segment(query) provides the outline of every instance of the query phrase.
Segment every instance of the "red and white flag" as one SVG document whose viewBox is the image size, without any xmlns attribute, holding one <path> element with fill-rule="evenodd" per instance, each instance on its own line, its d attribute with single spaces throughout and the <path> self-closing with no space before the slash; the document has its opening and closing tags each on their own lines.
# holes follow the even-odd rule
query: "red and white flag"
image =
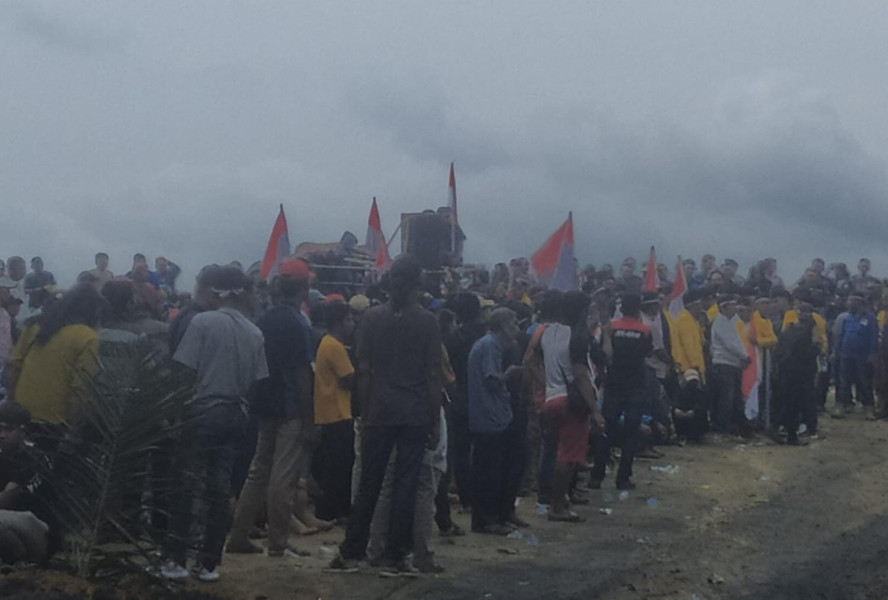
<svg viewBox="0 0 888 600">
<path fill-rule="evenodd" d="M 658 291 L 660 283 L 657 268 L 657 261 L 654 246 L 651 246 L 648 263 L 646 267 L 644 285 L 643 291 L 648 292 L 654 292 Z"/>
<path fill-rule="evenodd" d="M 389 267 L 391 263 L 386 240 L 381 227 L 381 221 L 375 196 L 372 202 L 371 210 L 368 221 L 368 226 L 366 240 L 365 244 L 370 252 L 374 257 L 374 268 L 378 271 L 383 271 Z"/>
<path fill-rule="evenodd" d="M 683 267 L 683 262 L 681 256 L 678 256 L 674 279 L 671 292 L 667 298 L 667 302 L 669 313 L 673 318 L 677 318 L 680 313 L 684 310 L 683 296 L 688 290 L 688 288 Z"/>
<path fill-rule="evenodd" d="M 260 278 L 264 280 L 277 275 L 280 262 L 290 254 L 291 248 L 288 233 L 287 222 L 282 204 L 281 203 L 278 217 L 274 224 L 268 243 L 265 254 L 260 267 Z"/>
</svg>

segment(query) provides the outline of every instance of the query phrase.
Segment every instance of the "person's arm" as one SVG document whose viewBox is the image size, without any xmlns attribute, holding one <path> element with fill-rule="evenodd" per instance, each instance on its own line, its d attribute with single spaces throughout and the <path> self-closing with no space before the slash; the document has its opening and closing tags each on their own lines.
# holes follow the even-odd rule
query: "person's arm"
<svg viewBox="0 0 888 600">
<path fill-rule="evenodd" d="M 874 319 L 869 324 L 867 332 L 868 338 L 868 357 L 872 364 L 875 364 L 878 354 L 878 342 L 879 334 L 877 324 Z"/>
</svg>

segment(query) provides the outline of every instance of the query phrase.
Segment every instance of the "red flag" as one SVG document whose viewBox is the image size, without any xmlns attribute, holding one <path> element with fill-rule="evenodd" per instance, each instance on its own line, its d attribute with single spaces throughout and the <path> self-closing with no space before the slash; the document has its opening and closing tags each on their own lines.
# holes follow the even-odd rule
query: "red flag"
<svg viewBox="0 0 888 600">
<path fill-rule="evenodd" d="M 374 269 L 379 270 L 384 270 L 389 266 L 391 262 L 385 237 L 382 231 L 380 217 L 375 196 L 374 196 L 368 221 L 366 245 L 371 254 L 374 256 Z"/>
<path fill-rule="evenodd" d="M 454 225 L 458 225 L 458 219 L 457 200 L 454 165 L 453 161 L 450 166 L 449 181 L 449 188 L 448 205 L 450 209 L 451 216 L 451 220 Z"/>
<path fill-rule="evenodd" d="M 291 249 L 289 240 L 287 223 L 282 204 L 281 203 L 278 217 L 274 224 L 268 243 L 265 254 L 260 267 L 260 278 L 264 280 L 277 274 L 280 261 L 290 254 Z"/>
<path fill-rule="evenodd" d="M 688 289 L 684 271 L 682 258 L 678 255 L 674 279 L 672 289 L 667 299 L 669 312 L 675 319 L 684 310 L 683 297 Z"/>
<path fill-rule="evenodd" d="M 644 291 L 649 292 L 656 292 L 659 288 L 659 278 L 657 270 L 657 263 L 654 246 L 651 246 L 650 252 L 645 274 Z"/>
<path fill-rule="evenodd" d="M 572 217 L 570 212 L 568 218 L 531 257 L 531 265 L 541 282 L 553 289 L 564 291 L 574 290 L 578 289 L 578 282 L 577 265 L 574 250 L 574 235 Z"/>
</svg>

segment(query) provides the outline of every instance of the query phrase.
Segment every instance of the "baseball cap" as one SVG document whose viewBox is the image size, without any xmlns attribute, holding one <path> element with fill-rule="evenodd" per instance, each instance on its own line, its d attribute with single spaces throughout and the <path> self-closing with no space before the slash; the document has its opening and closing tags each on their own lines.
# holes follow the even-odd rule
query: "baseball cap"
<svg viewBox="0 0 888 600">
<path fill-rule="evenodd" d="M 698 371 L 694 369 L 689 369 L 683 372 L 683 380 L 687 382 L 693 380 L 700 381 L 700 376 Z"/>
<path fill-rule="evenodd" d="M 370 307 L 370 301 L 368 297 L 362 294 L 358 294 L 349 299 L 349 305 L 353 311 L 358 312 L 362 312 L 366 310 Z"/>
<path fill-rule="evenodd" d="M 312 279 L 316 276 L 309 268 L 307 263 L 304 260 L 296 258 L 287 258 L 280 263 L 278 271 L 279 275 L 295 279 L 308 280 Z"/>
</svg>

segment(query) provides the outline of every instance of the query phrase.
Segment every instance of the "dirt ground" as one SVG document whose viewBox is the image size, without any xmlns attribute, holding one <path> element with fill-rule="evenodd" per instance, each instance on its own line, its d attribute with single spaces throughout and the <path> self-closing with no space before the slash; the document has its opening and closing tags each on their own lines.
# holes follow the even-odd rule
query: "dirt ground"
<svg viewBox="0 0 888 600">
<path fill-rule="evenodd" d="M 296 559 L 270 559 L 263 556 L 227 557 L 221 571 L 224 579 L 211 591 L 229 599 L 449 599 L 596 598 L 613 599 L 839 599 L 888 598 L 888 422 L 865 422 L 858 413 L 845 420 L 821 420 L 821 438 L 802 448 L 777 446 L 763 438 L 744 446 L 731 439 L 708 445 L 664 448 L 667 455 L 663 460 L 637 462 L 635 478 L 639 488 L 621 500 L 609 479 L 588 506 L 577 508 L 589 521 L 581 524 L 553 524 L 534 514 L 535 504 L 526 500 L 518 510 L 532 525 L 521 540 L 472 535 L 437 545 L 436 556 L 447 572 L 415 579 L 382 579 L 375 570 L 365 566 L 359 574 L 324 574 L 326 548 L 334 548 L 342 534 L 293 539 L 294 544 L 313 553 L 311 557 Z M 652 472 L 651 466 L 678 465 L 678 473 Z M 468 528 L 468 515 L 457 515 L 458 522 Z M 537 537 L 538 545 L 528 544 L 527 533 Z"/>
<path fill-rule="evenodd" d="M 720 599 L 888 599 L 888 421 L 866 422 L 857 413 L 845 420 L 821 420 L 821 439 L 801 448 L 777 446 L 763 438 L 744 446 L 731 439 L 703 446 L 667 447 L 665 459 L 636 461 L 637 489 L 621 500 L 610 478 L 587 506 L 577 508 L 589 520 L 581 524 L 553 524 L 534 514 L 535 505 L 525 499 L 518 511 L 532 525 L 521 540 L 476 535 L 437 541 L 436 556 L 447 572 L 415 579 L 382 579 L 376 570 L 365 566 L 359 574 L 331 574 L 322 572 L 343 532 L 291 540 L 295 546 L 313 553 L 311 557 L 271 559 L 264 556 L 226 556 L 218 584 L 188 584 L 185 596 L 201 592 L 232 600 L 283 599 L 557 599 L 566 598 L 715 600 Z M 677 473 L 657 472 L 651 466 L 679 466 Z M 468 515 L 455 515 L 459 523 L 468 529 Z"/>
</svg>

